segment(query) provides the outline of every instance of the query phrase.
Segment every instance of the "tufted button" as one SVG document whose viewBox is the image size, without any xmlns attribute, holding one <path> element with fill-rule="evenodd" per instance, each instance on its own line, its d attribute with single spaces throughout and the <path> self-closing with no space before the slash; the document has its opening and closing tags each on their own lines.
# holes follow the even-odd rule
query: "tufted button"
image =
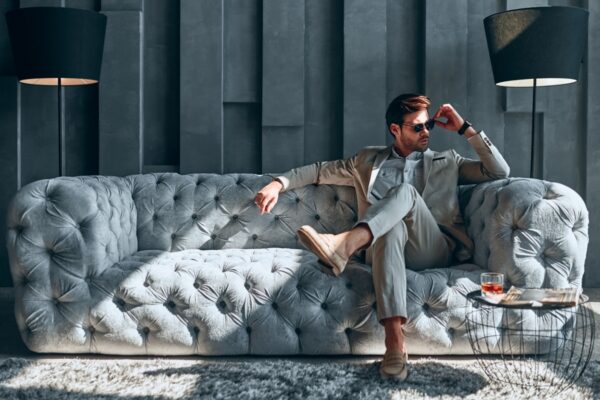
<svg viewBox="0 0 600 400">
<path fill-rule="evenodd" d="M 143 327 L 142 331 L 145 335 L 149 334 L 150 330 L 150 328 L 148 327 Z"/>
<path fill-rule="evenodd" d="M 338 196 L 336 196 L 338 195 L 334 196 L 334 201 L 336 202 L 340 200 Z"/>
<path fill-rule="evenodd" d="M 321 306 L 322 309 L 324 310 L 328 309 L 328 305 L 326 303 L 322 303 Z"/>
<path fill-rule="evenodd" d="M 301 329 L 299 328 L 295 328 L 295 333 L 298 335 L 302 334 L 301 333 Z"/>
<path fill-rule="evenodd" d="M 276 310 L 278 309 L 278 304 L 276 303 L 272 303 L 272 308 Z"/>
<path fill-rule="evenodd" d="M 197 335 L 199 334 L 200 330 L 200 328 L 196 326 L 193 327 L 193 332 Z"/>
<path fill-rule="evenodd" d="M 297 290 L 301 290 L 302 288 L 301 284 L 297 284 L 296 287 Z"/>
<path fill-rule="evenodd" d="M 316 220 L 320 220 L 320 217 L 317 213 L 314 217 Z"/>
<path fill-rule="evenodd" d="M 236 182 L 236 185 L 241 185 L 242 184 L 242 180 L 240 179 L 239 178 Z"/>
<path fill-rule="evenodd" d="M 372 309 L 376 310 L 377 306 L 377 304 L 378 303 L 374 302 L 371 307 L 372 307 Z"/>
<path fill-rule="evenodd" d="M 119 298 L 116 298 L 115 301 L 118 306 L 123 307 L 127 304 L 126 303 L 123 299 Z"/>
<path fill-rule="evenodd" d="M 193 286 L 197 289 L 198 288 L 201 286 L 199 282 L 194 282 Z"/>
<path fill-rule="evenodd" d="M 453 328 L 448 328 L 447 332 L 448 332 L 449 335 L 454 335 L 455 331 L 455 329 Z"/>
<path fill-rule="evenodd" d="M 212 235 L 211 233 L 211 239 L 213 240 L 217 238 L 217 235 L 213 233 Z"/>
<path fill-rule="evenodd" d="M 274 220 L 278 221 L 280 219 L 279 215 L 275 215 L 274 218 Z"/>
<path fill-rule="evenodd" d="M 296 203 L 300 203 L 300 201 L 301 201 L 299 197 L 296 197 L 295 200 Z"/>
<path fill-rule="evenodd" d="M 197 186 L 201 185 L 202 181 L 201 180 L 197 180 L 196 184 Z"/>
<path fill-rule="evenodd" d="M 198 219 L 197 218 L 197 214 L 192 214 L 191 218 L 194 220 Z"/>
<path fill-rule="evenodd" d="M 346 285 L 345 285 L 347 289 L 351 289 L 353 286 L 351 282 L 347 282 Z"/>
<path fill-rule="evenodd" d="M 422 307 L 424 311 L 428 311 L 430 308 L 430 306 L 426 303 L 425 302 L 422 306 Z"/>
<path fill-rule="evenodd" d="M 232 220 L 238 220 L 239 216 L 238 218 L 238 215 L 235 214 L 231 216 Z"/>
<path fill-rule="evenodd" d="M 157 179 L 156 183 L 159 184 L 163 183 L 163 178 L 157 178 Z"/>
<path fill-rule="evenodd" d="M 53 300 L 53 304 L 56 306 L 58 306 L 60 304 L 60 300 L 58 298 L 54 298 Z"/>
<path fill-rule="evenodd" d="M 47 249 L 47 251 L 48 255 L 52 257 L 53 255 L 54 257 L 55 253 L 53 249 Z"/>
<path fill-rule="evenodd" d="M 146 281 L 142 284 L 146 287 L 149 287 L 150 285 L 151 284 L 147 281 Z"/>
<path fill-rule="evenodd" d="M 94 334 L 96 331 L 96 330 L 93 326 L 89 326 L 88 329 L 88 330 L 90 334 Z"/>
<path fill-rule="evenodd" d="M 220 308 L 222 310 L 226 309 L 227 307 L 226 301 L 222 300 L 218 302 L 218 308 Z"/>
<path fill-rule="evenodd" d="M 177 201 L 179 197 L 176 195 L 174 195 L 173 198 L 174 201 Z"/>
<path fill-rule="evenodd" d="M 250 283 L 246 282 L 245 281 L 244 286 L 246 290 L 250 290 L 251 288 L 251 287 Z"/>
<path fill-rule="evenodd" d="M 154 219 L 152 220 L 157 220 L 158 219 L 158 215 L 156 214 L 154 214 L 152 218 Z"/>
<path fill-rule="evenodd" d="M 252 237 L 253 240 L 255 240 L 259 237 L 258 236 L 257 234 L 253 234 Z"/>
<path fill-rule="evenodd" d="M 214 198 L 215 201 L 219 201 L 219 199 L 220 199 L 218 195 L 215 195 Z"/>
<path fill-rule="evenodd" d="M 166 304 L 167 307 L 171 308 L 175 308 L 176 306 L 175 302 L 171 300 L 169 300 Z"/>
<path fill-rule="evenodd" d="M 17 234 L 22 234 L 22 233 L 24 229 L 24 227 L 20 225 L 19 225 L 14 228 Z"/>
<path fill-rule="evenodd" d="M 247 334 L 250 334 L 252 332 L 252 328 L 249 326 L 247 326 L 246 329 Z"/>
<path fill-rule="evenodd" d="M 171 233 L 171 238 L 174 239 L 176 238 L 176 234 L 174 232 L 172 235 Z"/>
<path fill-rule="evenodd" d="M 345 334 L 349 335 L 352 331 L 351 328 L 348 327 L 344 330 Z"/>
</svg>

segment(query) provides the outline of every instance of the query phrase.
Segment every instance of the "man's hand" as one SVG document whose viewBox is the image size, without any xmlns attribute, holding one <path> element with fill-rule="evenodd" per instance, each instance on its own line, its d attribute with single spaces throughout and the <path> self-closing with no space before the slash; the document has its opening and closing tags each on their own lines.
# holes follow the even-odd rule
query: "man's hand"
<svg viewBox="0 0 600 400">
<path fill-rule="evenodd" d="M 452 105 L 448 104 L 442 104 L 435 114 L 433 118 L 435 121 L 436 125 L 451 131 L 457 131 L 463 126 L 464 120 L 457 112 Z M 445 118 L 448 120 L 445 122 L 437 120 L 440 118 Z"/>
<path fill-rule="evenodd" d="M 275 180 L 270 183 L 262 188 L 257 194 L 255 198 L 255 203 L 260 210 L 261 215 L 265 213 L 269 213 L 278 201 L 278 196 L 280 191 L 283 187 L 282 183 L 276 180 Z"/>
<path fill-rule="evenodd" d="M 436 112 L 433 118 L 435 121 L 436 125 L 440 126 L 448 130 L 457 132 L 462 126 L 465 120 L 461 117 L 451 104 L 443 104 Z M 464 134 L 465 138 L 469 138 L 477 134 L 477 131 L 472 127 L 468 127 Z M 438 118 L 446 118 L 446 122 L 438 120 Z"/>
</svg>

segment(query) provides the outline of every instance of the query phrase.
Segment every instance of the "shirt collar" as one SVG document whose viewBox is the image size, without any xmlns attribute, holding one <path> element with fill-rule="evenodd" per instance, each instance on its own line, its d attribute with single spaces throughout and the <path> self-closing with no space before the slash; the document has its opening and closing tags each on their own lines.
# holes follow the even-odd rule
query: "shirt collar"
<svg viewBox="0 0 600 400">
<path fill-rule="evenodd" d="M 415 160 L 419 160 L 423 158 L 423 152 L 415 151 L 414 151 L 406 157 L 399 155 L 396 151 L 393 145 L 391 146 L 392 150 L 392 154 L 391 152 L 392 157 L 402 159 Z"/>
</svg>

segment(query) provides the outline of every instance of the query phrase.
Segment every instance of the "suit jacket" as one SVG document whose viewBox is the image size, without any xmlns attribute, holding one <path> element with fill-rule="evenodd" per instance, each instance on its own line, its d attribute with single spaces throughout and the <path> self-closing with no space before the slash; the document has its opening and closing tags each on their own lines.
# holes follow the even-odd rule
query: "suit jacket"
<svg viewBox="0 0 600 400">
<path fill-rule="evenodd" d="M 508 177 L 510 168 L 498 150 L 487 137 L 483 131 L 468 139 L 481 160 L 475 160 L 463 157 L 452 149 L 440 152 L 429 150 L 424 152 L 423 167 L 425 185 L 422 194 L 424 200 L 442 231 L 457 241 L 454 251 L 455 258 L 460 261 L 465 261 L 472 256 L 473 243 L 467 234 L 460 210 L 457 185 L 479 183 Z M 392 146 L 386 147 L 366 147 L 348 159 L 320 162 L 293 169 L 275 177 L 283 183 L 283 191 L 314 183 L 352 186 L 356 189 L 359 219 L 363 217 L 368 207 L 378 201 L 370 193 L 383 162 L 391 155 Z"/>
</svg>

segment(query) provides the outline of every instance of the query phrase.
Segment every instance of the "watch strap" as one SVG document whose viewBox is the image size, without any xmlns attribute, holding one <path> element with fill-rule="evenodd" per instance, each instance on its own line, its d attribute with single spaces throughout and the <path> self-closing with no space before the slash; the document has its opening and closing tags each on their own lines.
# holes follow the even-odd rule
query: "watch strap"
<svg viewBox="0 0 600 400">
<path fill-rule="evenodd" d="M 465 120 L 464 121 L 464 122 L 460 129 L 456 132 L 460 135 L 463 135 L 468 128 L 472 126 L 472 125 L 469 121 Z"/>
</svg>

